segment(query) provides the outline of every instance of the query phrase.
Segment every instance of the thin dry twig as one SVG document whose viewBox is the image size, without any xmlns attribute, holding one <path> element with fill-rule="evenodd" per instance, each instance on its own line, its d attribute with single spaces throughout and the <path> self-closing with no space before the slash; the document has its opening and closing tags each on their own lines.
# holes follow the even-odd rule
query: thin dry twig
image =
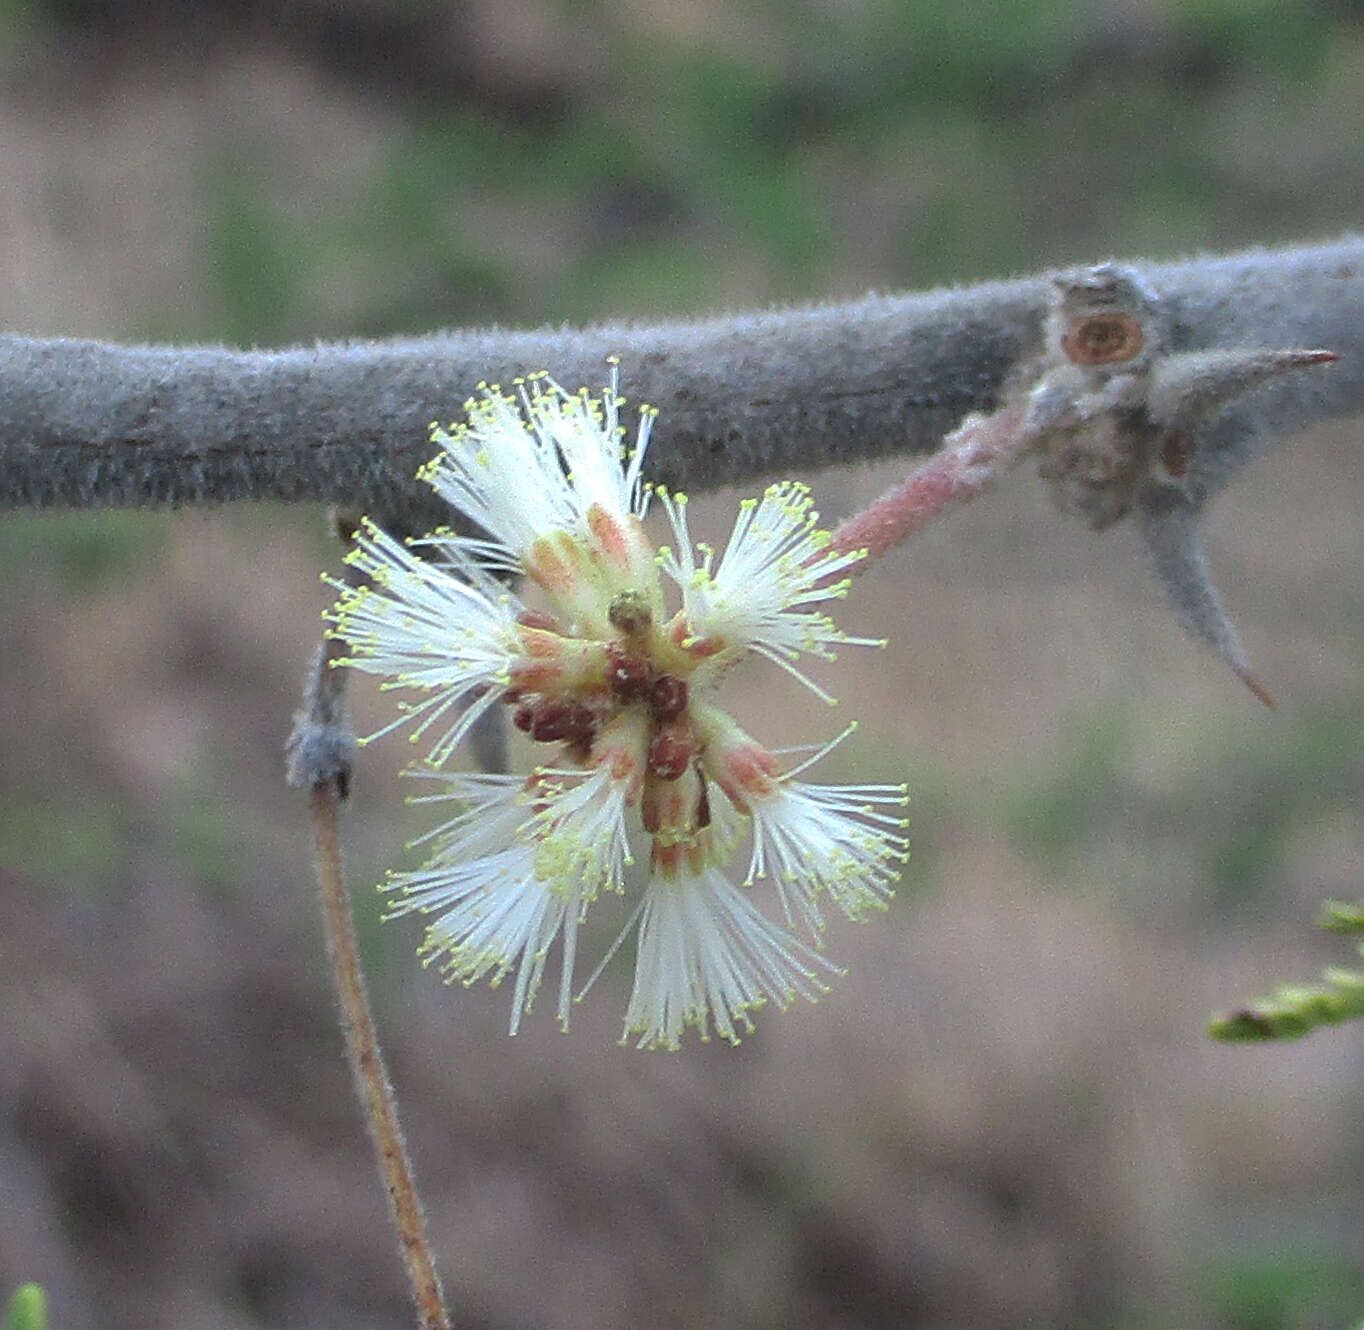
<svg viewBox="0 0 1364 1330">
<path fill-rule="evenodd" d="M 386 1189 L 421 1330 L 450 1330 L 451 1322 L 427 1236 L 424 1215 L 397 1114 L 396 1104 L 382 1055 L 359 960 L 349 902 L 344 883 L 338 829 L 339 791 L 335 780 L 315 783 L 310 793 L 317 869 L 329 961 L 337 992 L 347 1056 Z"/>
</svg>

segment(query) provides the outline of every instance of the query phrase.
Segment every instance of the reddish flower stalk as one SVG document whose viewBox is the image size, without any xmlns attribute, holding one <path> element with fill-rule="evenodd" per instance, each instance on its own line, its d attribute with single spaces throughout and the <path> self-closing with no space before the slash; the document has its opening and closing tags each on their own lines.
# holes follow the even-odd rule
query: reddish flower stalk
<svg viewBox="0 0 1364 1330">
<path fill-rule="evenodd" d="M 972 415 L 956 431 L 946 437 L 942 449 L 907 478 L 889 490 L 866 509 L 843 522 L 831 535 L 831 548 L 840 554 L 865 549 L 867 557 L 847 570 L 849 575 L 863 572 L 875 560 L 932 521 L 983 493 L 1006 471 L 1023 459 L 1037 439 L 1021 430 L 1026 408 L 1020 404 L 990 416 Z"/>
</svg>

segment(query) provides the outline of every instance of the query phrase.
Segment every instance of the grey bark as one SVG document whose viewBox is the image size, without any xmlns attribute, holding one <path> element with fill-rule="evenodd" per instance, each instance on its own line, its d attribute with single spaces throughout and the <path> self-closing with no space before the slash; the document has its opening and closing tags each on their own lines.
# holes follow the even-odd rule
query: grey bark
<svg viewBox="0 0 1364 1330">
<path fill-rule="evenodd" d="M 1009 370 L 1038 346 L 1049 281 L 1041 277 L 683 323 L 521 331 L 494 329 L 456 331 L 413 339 L 246 351 L 217 347 L 125 346 L 86 341 L 0 336 L 0 508 L 210 504 L 243 500 L 328 501 L 357 506 L 405 530 L 425 529 L 449 518 L 414 473 L 430 453 L 428 423 L 453 419 L 478 383 L 545 369 L 569 389 L 605 383 L 608 356 L 619 356 L 622 392 L 659 408 L 649 477 L 694 491 L 780 472 L 801 475 L 822 467 L 931 450 L 967 411 L 994 408 Z M 1174 350 L 1230 346 L 1327 347 L 1342 356 L 1330 372 L 1287 377 L 1249 395 L 1218 418 L 1199 441 L 1195 493 L 1205 499 L 1247 458 L 1314 421 L 1364 411 L 1364 237 L 1347 237 L 1331 243 L 1156 264 L 1128 263 L 1147 277 L 1166 307 Z"/>
</svg>

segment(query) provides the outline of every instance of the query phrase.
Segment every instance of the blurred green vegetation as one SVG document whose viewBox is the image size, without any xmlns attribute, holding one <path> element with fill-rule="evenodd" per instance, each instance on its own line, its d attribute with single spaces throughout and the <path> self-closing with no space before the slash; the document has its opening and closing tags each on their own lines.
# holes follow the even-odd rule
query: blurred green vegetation
<svg viewBox="0 0 1364 1330">
<path fill-rule="evenodd" d="M 1150 716 L 1109 704 L 1076 712 L 1051 752 L 1021 763 L 1007 780 L 999 817 L 1010 839 L 1028 849 L 1053 877 L 1109 889 L 1131 908 L 1146 912 L 1153 898 L 1167 908 L 1170 864 L 1180 864 L 1179 899 L 1210 927 L 1223 927 L 1230 912 L 1262 906 L 1284 880 L 1286 862 L 1307 828 L 1325 832 L 1335 825 L 1358 825 L 1360 789 L 1364 789 L 1364 751 L 1356 741 L 1364 694 L 1303 709 L 1290 727 L 1206 721 L 1181 746 L 1188 760 L 1155 783 L 1146 775 L 1145 744 L 1152 731 Z M 1110 860 L 1110 872 L 1100 878 L 1086 870 L 1102 857 Z"/>
<path fill-rule="evenodd" d="M 456 81 L 440 92 L 422 84 L 347 195 L 313 211 L 299 204 L 265 144 L 234 143 L 204 170 L 204 265 L 214 285 L 215 333 L 242 342 L 403 331 L 450 324 L 692 314 L 757 299 L 796 299 L 877 284 L 920 286 L 1115 253 L 1173 254 L 1200 247 L 1224 248 L 1351 224 L 1364 180 L 1364 154 L 1342 127 L 1354 122 L 1364 63 L 1364 25 L 1354 7 L 1311 0 L 1259 3 L 1206 0 L 1117 11 L 1054 0 L 1009 5 L 871 0 L 831 22 L 821 5 L 750 0 L 733 5 L 720 32 L 681 35 L 622 21 L 609 4 L 559 4 L 553 22 L 606 71 L 528 71 L 526 88 L 489 96 Z M 337 300 L 337 273 L 346 273 L 350 294 Z"/>
<path fill-rule="evenodd" d="M 599 2 L 544 6 L 543 67 L 469 47 L 466 68 L 433 79 L 412 46 L 442 7 L 349 0 L 315 25 L 277 15 L 280 40 L 334 74 L 340 32 L 356 44 L 346 74 L 365 97 L 363 32 L 386 38 L 383 140 L 348 164 L 344 188 L 320 187 L 266 136 L 224 124 L 196 167 L 202 324 L 182 333 L 259 344 L 324 335 L 376 335 L 458 323 L 571 321 L 691 314 L 757 302 L 859 292 L 867 286 L 922 286 L 1119 253 L 1162 256 L 1340 229 L 1356 221 L 1364 157 L 1347 127 L 1357 121 L 1364 70 L 1364 22 L 1356 6 L 1323 1 L 1138 3 L 1119 7 L 1046 0 L 999 6 L 980 0 L 867 0 L 832 17 L 823 4 L 741 0 L 689 27 Z M 86 33 L 132 60 L 157 48 L 167 23 L 208 44 L 245 19 L 228 0 L 186 11 L 167 0 L 0 0 L 0 32 Z M 140 313 L 148 335 L 166 335 L 157 310 Z"/>
<path fill-rule="evenodd" d="M 189 765 L 172 785 L 167 799 L 157 808 L 158 834 L 176 862 L 179 876 L 196 890 L 230 895 L 251 869 L 250 818 L 221 798 L 226 771 L 213 769 L 213 764 L 202 754 L 199 761 Z"/>
<path fill-rule="evenodd" d="M 44 1290 L 36 1284 L 24 1284 L 17 1288 L 12 1296 L 0 1325 L 0 1330 L 48 1330 L 47 1302 Z"/>
<path fill-rule="evenodd" d="M 1351 1262 L 1312 1241 L 1297 1239 L 1252 1249 L 1215 1261 L 1202 1274 L 1210 1293 L 1218 1330 L 1334 1330 L 1348 1325 L 1359 1312 L 1361 1293 L 1358 1271 Z"/>
<path fill-rule="evenodd" d="M 115 800 L 92 799 L 82 802 L 70 801 L 23 804 L 6 803 L 0 825 L 0 869 L 13 871 L 32 881 L 50 881 L 68 891 L 99 895 L 126 877 L 132 853 L 132 832 L 125 812 Z"/>
<path fill-rule="evenodd" d="M 163 547 L 173 519 L 168 515 L 108 510 L 77 515 L 37 512 L 6 513 L 0 525 L 0 562 L 8 567 L 24 567 L 30 576 L 40 577 L 51 590 L 68 595 L 95 592 L 107 586 L 122 583 L 134 569 L 147 566 Z M 0 605 L 12 588 L 0 589 Z"/>
</svg>

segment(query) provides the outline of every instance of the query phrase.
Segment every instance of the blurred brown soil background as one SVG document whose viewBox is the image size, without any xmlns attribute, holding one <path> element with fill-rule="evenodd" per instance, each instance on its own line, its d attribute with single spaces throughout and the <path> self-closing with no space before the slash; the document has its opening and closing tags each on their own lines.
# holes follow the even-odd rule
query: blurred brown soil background
<svg viewBox="0 0 1364 1330">
<path fill-rule="evenodd" d="M 861 586 L 839 622 L 891 638 L 885 653 L 843 653 L 833 716 L 758 672 L 735 681 L 734 704 L 765 737 L 818 742 L 853 715 L 864 723 L 825 778 L 909 781 L 915 858 L 891 912 L 864 927 L 833 926 L 828 951 L 850 971 L 820 1005 L 762 1014 L 750 1039 L 652 1056 L 616 1046 L 628 967 L 613 964 L 564 1037 L 543 1008 L 509 1041 L 506 991 L 447 989 L 414 962 L 415 923 L 379 924 L 373 884 L 423 824 L 394 773 L 409 754 L 400 739 L 365 751 L 345 829 L 362 940 L 446 1285 L 462 1330 L 1132 1327 L 1327 1330 L 1364 1313 L 1363 1060 L 1356 1028 L 1266 1050 L 1209 1044 L 1207 1014 L 1349 955 L 1309 925 L 1321 898 L 1360 896 L 1364 609 L 1359 430 L 1315 430 L 1254 467 L 1217 506 L 1209 544 L 1229 608 L 1281 709 L 1268 715 L 1170 620 L 1122 528 L 1098 537 L 1053 513 L 1031 476 L 926 534 Z M 745 2 L 206 4 L 0 3 L 0 325 L 32 333 L 269 344 L 466 323 L 654 318 L 999 275 L 1054 264 L 1330 235 L 1358 220 L 1364 19 L 1354 4 Z M 319 509 L 2 516 L 0 600 L 0 1293 L 28 1278 L 48 1287 L 58 1330 L 403 1327 L 412 1321 L 330 1010 L 301 798 L 282 788 L 280 751 L 336 558 Z M 813 477 L 829 518 L 852 511 L 902 468 Z M 698 525 L 722 532 L 736 496 L 716 495 Z M 360 728 L 385 714 L 376 690 L 357 689 Z"/>
</svg>

